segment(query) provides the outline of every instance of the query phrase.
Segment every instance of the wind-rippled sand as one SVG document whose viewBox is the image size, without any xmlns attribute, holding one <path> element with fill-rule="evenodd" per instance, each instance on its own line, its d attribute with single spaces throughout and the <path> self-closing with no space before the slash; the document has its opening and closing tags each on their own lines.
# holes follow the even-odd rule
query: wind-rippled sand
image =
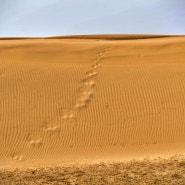
<svg viewBox="0 0 185 185">
<path fill-rule="evenodd" d="M 121 165 L 125 161 L 142 159 L 146 157 L 156 158 L 160 157 L 169 158 L 177 154 L 184 154 L 185 150 L 185 61 L 185 36 L 125 35 L 99 35 L 97 36 L 81 36 L 29 39 L 6 38 L 0 40 L 0 168 L 10 170 L 14 168 L 30 167 L 39 165 L 41 166 L 74 164 L 78 163 L 85 164 L 104 162 L 106 166 L 110 161 L 114 161 Z M 51 171 L 54 175 L 56 169 L 52 167 Z M 22 175 L 27 175 L 26 170 Z"/>
</svg>

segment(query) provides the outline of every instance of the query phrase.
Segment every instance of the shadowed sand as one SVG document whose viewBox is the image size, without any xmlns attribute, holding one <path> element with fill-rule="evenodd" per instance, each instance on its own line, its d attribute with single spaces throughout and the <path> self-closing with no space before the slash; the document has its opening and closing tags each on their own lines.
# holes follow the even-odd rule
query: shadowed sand
<svg viewBox="0 0 185 185">
<path fill-rule="evenodd" d="M 73 163 L 120 162 L 136 159 L 163 157 L 168 158 L 176 154 L 184 154 L 185 148 L 184 136 L 185 132 L 185 97 L 184 93 L 185 87 L 185 36 L 125 35 L 99 35 L 95 36 L 81 36 L 46 38 L 10 38 L 0 39 L 0 159 L 0 168 L 30 167 L 30 166 Z"/>
</svg>

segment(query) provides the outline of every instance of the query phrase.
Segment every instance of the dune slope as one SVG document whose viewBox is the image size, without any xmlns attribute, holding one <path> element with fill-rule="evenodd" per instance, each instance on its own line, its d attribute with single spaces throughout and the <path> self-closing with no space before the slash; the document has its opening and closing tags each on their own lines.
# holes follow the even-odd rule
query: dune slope
<svg viewBox="0 0 185 185">
<path fill-rule="evenodd" d="M 104 39 L 80 38 L 26 39 L 20 39 L 0 40 L 0 167 L 16 167 L 60 163 L 112 161 L 121 161 L 133 158 L 137 159 L 145 157 L 168 156 L 180 153 L 184 154 L 185 146 L 184 138 L 185 132 L 185 97 L 184 93 L 185 87 L 185 36 L 177 37 L 170 37 L 135 39 Z"/>
</svg>

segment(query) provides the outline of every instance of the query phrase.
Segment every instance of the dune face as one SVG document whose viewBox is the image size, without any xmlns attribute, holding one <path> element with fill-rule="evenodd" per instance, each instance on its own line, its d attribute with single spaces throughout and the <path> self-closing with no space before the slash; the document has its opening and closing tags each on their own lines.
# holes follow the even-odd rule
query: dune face
<svg viewBox="0 0 185 185">
<path fill-rule="evenodd" d="M 122 161 L 128 159 L 161 156 L 168 156 L 180 153 L 184 154 L 185 146 L 184 138 L 185 134 L 185 97 L 184 93 L 185 87 L 185 37 L 169 37 L 137 39 L 118 39 L 84 38 L 24 39 L 0 40 L 0 148 L 0 167 L 17 167 L 47 164 L 108 161 Z"/>
</svg>

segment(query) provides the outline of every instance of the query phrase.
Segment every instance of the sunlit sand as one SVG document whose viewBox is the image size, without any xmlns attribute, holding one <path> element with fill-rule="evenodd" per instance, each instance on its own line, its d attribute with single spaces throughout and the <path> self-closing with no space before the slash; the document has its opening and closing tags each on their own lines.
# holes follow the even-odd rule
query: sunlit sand
<svg viewBox="0 0 185 185">
<path fill-rule="evenodd" d="M 36 167 L 43 168 L 47 166 L 62 165 L 96 165 L 102 161 L 105 165 L 112 162 L 122 163 L 133 160 L 152 160 L 159 157 L 169 160 L 177 154 L 184 155 L 185 149 L 185 130 L 185 36 L 125 35 L 99 35 L 95 36 L 79 36 L 30 39 L 5 38 L 0 40 L 0 168 L 9 170 Z"/>
</svg>

